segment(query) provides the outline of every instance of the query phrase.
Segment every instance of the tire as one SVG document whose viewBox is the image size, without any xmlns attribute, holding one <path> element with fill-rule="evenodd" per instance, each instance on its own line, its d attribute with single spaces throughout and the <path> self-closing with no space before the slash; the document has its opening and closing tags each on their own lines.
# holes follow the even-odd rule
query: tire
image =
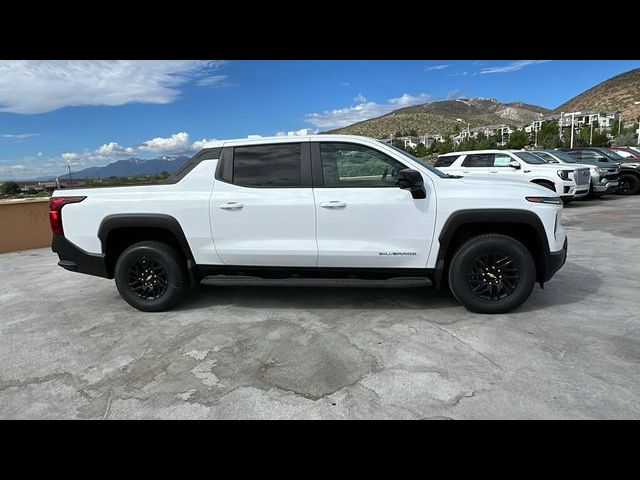
<svg viewBox="0 0 640 480">
<path fill-rule="evenodd" d="M 457 300 L 470 311 L 487 314 L 506 313 L 520 306 L 530 295 L 534 287 L 536 276 L 536 268 L 531 254 L 523 244 L 511 237 L 500 234 L 488 234 L 471 238 L 458 249 L 451 260 L 448 272 L 448 278 L 450 289 Z M 515 278 L 506 281 L 501 278 L 506 273 Z"/>
<path fill-rule="evenodd" d="M 621 195 L 634 195 L 640 192 L 640 179 L 638 176 L 631 173 L 623 173 L 619 178 L 619 183 L 617 193 Z"/>
<path fill-rule="evenodd" d="M 164 243 L 155 241 L 144 241 L 133 245 L 126 249 L 117 260 L 115 267 L 115 281 L 117 289 L 124 300 L 136 309 L 147 312 L 157 312 L 169 310 L 179 303 L 184 297 L 188 287 L 188 277 L 184 260 L 173 247 Z M 145 278 L 150 281 L 145 284 Z M 150 279 L 151 274 L 155 277 Z"/>
</svg>

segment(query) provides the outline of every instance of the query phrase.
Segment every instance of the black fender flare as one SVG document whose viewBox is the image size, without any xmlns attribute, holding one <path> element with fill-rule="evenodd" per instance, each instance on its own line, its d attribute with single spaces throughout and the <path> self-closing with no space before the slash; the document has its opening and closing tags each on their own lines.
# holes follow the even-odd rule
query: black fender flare
<svg viewBox="0 0 640 480">
<path fill-rule="evenodd" d="M 106 247 L 108 236 L 114 230 L 120 228 L 149 228 L 162 229 L 171 233 L 176 239 L 188 263 L 195 264 L 195 260 L 183 230 L 177 219 L 172 216 L 164 214 L 138 213 L 132 213 L 130 214 L 114 214 L 106 216 L 101 223 L 98 232 L 98 236 L 101 242 L 102 254 L 107 254 Z"/>
<path fill-rule="evenodd" d="M 466 224 L 491 223 L 503 223 L 527 225 L 534 228 L 537 233 L 539 243 L 544 251 L 539 253 L 543 256 L 540 265 L 544 271 L 538 273 L 539 280 L 544 277 L 545 259 L 550 255 L 550 249 L 544 226 L 539 216 L 532 211 L 521 209 L 471 209 L 457 211 L 451 214 L 443 226 L 438 238 L 440 246 L 435 267 L 435 283 L 436 287 L 440 286 L 445 270 L 445 263 L 451 244 L 452 239 L 457 230 Z"/>
</svg>

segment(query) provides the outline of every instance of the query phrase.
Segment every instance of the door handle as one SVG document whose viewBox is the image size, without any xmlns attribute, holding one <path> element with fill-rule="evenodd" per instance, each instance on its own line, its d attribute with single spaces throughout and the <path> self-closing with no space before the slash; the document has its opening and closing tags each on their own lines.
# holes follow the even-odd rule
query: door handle
<svg viewBox="0 0 640 480">
<path fill-rule="evenodd" d="M 490 171 L 490 173 L 497 173 L 499 172 L 495 170 L 491 170 L 493 171 Z"/>
<path fill-rule="evenodd" d="M 320 204 L 321 207 L 326 208 L 333 208 L 331 209 L 340 208 L 344 208 L 348 205 L 346 203 L 339 201 L 331 201 L 327 202 L 324 202 Z"/>
<path fill-rule="evenodd" d="M 243 208 L 243 204 L 235 202 L 229 202 L 227 203 L 221 204 L 220 203 L 219 208 L 227 210 L 238 210 Z"/>
</svg>

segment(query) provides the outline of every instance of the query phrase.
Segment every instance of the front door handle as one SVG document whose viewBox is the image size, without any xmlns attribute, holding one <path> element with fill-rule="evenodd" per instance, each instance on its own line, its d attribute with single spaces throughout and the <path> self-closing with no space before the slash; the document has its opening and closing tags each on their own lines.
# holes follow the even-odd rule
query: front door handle
<svg viewBox="0 0 640 480">
<path fill-rule="evenodd" d="M 219 205 L 219 208 L 227 210 L 238 210 L 243 208 L 243 204 L 235 202 L 230 202 Z"/>
<path fill-rule="evenodd" d="M 321 207 L 326 208 L 333 208 L 331 209 L 340 208 L 344 208 L 348 205 L 346 203 L 339 201 L 331 201 L 327 202 L 324 202 L 320 204 Z"/>
</svg>

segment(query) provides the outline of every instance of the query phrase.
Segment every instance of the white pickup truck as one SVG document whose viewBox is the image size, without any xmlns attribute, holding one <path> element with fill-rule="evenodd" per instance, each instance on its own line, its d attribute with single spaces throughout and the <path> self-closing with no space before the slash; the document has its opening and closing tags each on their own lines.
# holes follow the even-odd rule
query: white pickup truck
<svg viewBox="0 0 640 480">
<path fill-rule="evenodd" d="M 552 277 L 566 260 L 567 243 L 565 231 L 560 223 L 562 204 L 558 194 L 538 185 L 504 181 L 499 186 L 486 179 L 457 178 L 438 171 L 425 162 L 381 141 L 363 137 L 339 135 L 315 135 L 299 137 L 257 138 L 225 141 L 199 152 L 161 185 L 94 188 L 55 191 L 50 201 L 50 217 L 53 234 L 52 248 L 64 269 L 114 279 L 119 292 L 130 305 L 142 311 L 163 311 L 176 305 L 193 285 L 390 286 L 448 286 L 456 298 L 470 310 L 483 313 L 505 313 L 519 306 L 529 297 L 535 282 L 542 284 Z"/>
<path fill-rule="evenodd" d="M 565 204 L 571 202 L 575 197 L 586 196 L 589 191 L 590 174 L 587 168 L 564 165 L 551 165 L 545 160 L 530 152 L 521 150 L 509 150 L 490 149 L 484 150 L 453 152 L 439 156 L 434 166 L 445 173 L 467 177 L 484 177 L 491 181 L 500 181 L 504 180 L 534 183 L 545 187 L 557 193 Z"/>
</svg>

